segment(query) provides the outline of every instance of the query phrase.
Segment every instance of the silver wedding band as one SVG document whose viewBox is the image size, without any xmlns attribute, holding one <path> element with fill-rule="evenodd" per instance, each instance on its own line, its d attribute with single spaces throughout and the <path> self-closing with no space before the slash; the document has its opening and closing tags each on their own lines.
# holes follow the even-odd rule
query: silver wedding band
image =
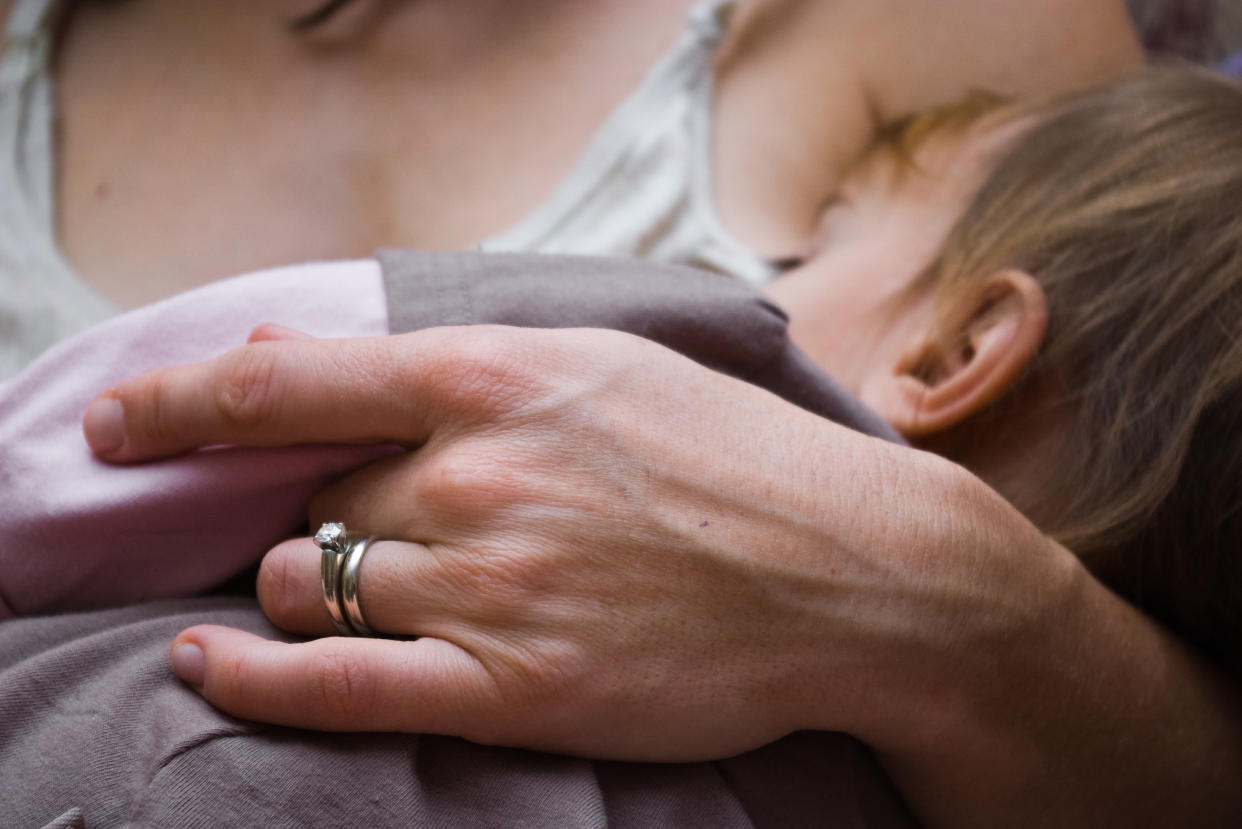
<svg viewBox="0 0 1242 829">
<path fill-rule="evenodd" d="M 349 534 L 343 524 L 336 522 L 327 522 L 321 526 L 313 539 L 322 551 L 321 564 L 321 581 L 323 598 L 333 625 L 339 636 L 375 636 L 374 632 L 364 620 L 358 599 L 358 578 L 362 559 L 374 537 L 354 538 Z"/>
<path fill-rule="evenodd" d="M 358 600 L 358 577 L 362 558 L 374 537 L 368 537 L 353 543 L 344 559 L 340 575 L 340 608 L 344 610 L 346 622 L 357 636 L 371 636 L 375 635 L 363 618 Z"/>
</svg>

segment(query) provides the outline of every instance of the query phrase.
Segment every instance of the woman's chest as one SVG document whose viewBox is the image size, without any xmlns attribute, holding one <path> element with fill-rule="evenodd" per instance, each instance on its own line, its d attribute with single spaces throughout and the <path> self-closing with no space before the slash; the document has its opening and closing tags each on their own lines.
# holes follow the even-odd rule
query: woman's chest
<svg viewBox="0 0 1242 829">
<path fill-rule="evenodd" d="M 324 31 L 294 36 L 270 10 L 234 1 L 226 8 L 149 1 L 81 8 L 64 33 L 58 60 L 58 234 L 70 262 L 100 291 L 125 308 L 232 273 L 295 261 L 367 255 L 378 246 L 464 247 L 509 225 L 547 197 L 612 107 L 632 88 L 678 29 L 680 14 L 652 14 L 653 2 L 578 4 L 548 0 L 521 5 L 482 1 L 467 16 L 459 3 L 402 3 L 369 19 L 366 2 Z"/>
<path fill-rule="evenodd" d="M 81 5 L 63 35 L 58 58 L 58 234 L 68 259 L 90 284 L 121 307 L 131 307 L 238 272 L 301 261 L 366 256 L 380 246 L 452 249 L 468 246 L 515 223 L 550 196 L 605 120 L 677 38 L 691 0 L 533 0 L 529 2 L 425 0 L 397 4 L 360 0 L 320 30 L 297 36 L 273 8 L 287 3 L 226 0 L 209 6 L 160 0 Z M 835 119 L 828 149 L 783 153 L 783 142 L 804 132 L 786 110 L 806 109 L 801 100 L 781 109 L 792 76 L 777 47 L 775 61 L 747 60 L 720 91 L 717 134 L 702 149 L 715 171 L 723 216 L 747 241 L 775 255 L 788 252 L 829 183 L 808 185 L 807 158 L 831 176 L 838 159 L 853 155 L 859 136 Z M 840 111 L 849 95 L 842 89 L 829 103 Z"/>
</svg>

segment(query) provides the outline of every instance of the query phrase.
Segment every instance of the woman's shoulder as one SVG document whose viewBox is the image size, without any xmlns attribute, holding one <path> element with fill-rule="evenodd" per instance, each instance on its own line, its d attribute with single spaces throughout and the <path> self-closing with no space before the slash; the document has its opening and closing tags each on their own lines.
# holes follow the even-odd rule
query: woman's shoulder
<svg viewBox="0 0 1242 829">
<path fill-rule="evenodd" d="M 861 75 L 867 78 L 874 96 L 873 105 L 882 119 L 894 118 L 959 97 L 963 89 L 985 85 L 1007 95 L 1048 94 L 1088 85 L 1140 66 L 1143 55 L 1126 4 L 1121 0 L 1098 0 L 1086 4 L 1076 0 L 1031 0 L 1022 4 L 996 3 L 992 0 L 946 0 L 933 4 L 903 0 L 870 0 L 856 4 L 854 25 L 857 36 L 851 41 L 859 47 L 854 57 Z M 877 42 L 885 43 L 885 49 L 865 48 Z"/>
<path fill-rule="evenodd" d="M 877 126 L 930 107 L 944 105 L 981 86 L 1006 95 L 1043 94 L 1091 84 L 1139 65 L 1142 55 L 1123 0 L 1032 0 L 1019 4 L 980 0 L 831 0 L 750 0 L 739 5 L 737 22 L 718 63 L 716 163 L 718 204 L 727 226 L 753 246 L 774 252 L 791 247 L 790 227 L 806 233 L 825 196 L 832 192 L 842 170 L 871 142 Z M 763 157 L 764 177 L 752 175 L 754 157 Z"/>
</svg>

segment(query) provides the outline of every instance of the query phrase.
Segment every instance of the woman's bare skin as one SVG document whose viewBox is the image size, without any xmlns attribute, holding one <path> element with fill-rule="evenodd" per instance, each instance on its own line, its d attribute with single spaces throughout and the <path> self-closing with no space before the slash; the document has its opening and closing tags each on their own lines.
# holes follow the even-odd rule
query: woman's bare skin
<svg viewBox="0 0 1242 829">
<path fill-rule="evenodd" d="M 87 280 L 121 307 L 133 306 L 235 273 L 297 261 L 367 255 L 378 245 L 462 248 L 522 218 L 554 189 L 607 114 L 626 96 L 680 28 L 689 0 L 529 0 L 519 4 L 493 0 L 360 0 L 318 32 L 293 36 L 285 22 L 317 5 L 315 0 L 220 0 L 212 4 L 129 0 L 80 4 L 66 22 L 58 53 L 58 221 L 61 246 Z M 1053 91 L 1123 71 L 1141 59 L 1120 1 L 1043 0 L 1020 4 L 949 0 L 934 4 L 895 0 L 753 0 L 740 6 L 734 35 L 720 54 L 715 153 L 718 207 L 730 230 L 765 254 L 781 255 L 800 248 L 842 169 L 860 152 L 878 123 L 957 96 L 981 82 L 1006 93 Z M 1098 635 L 1114 671 L 1093 667 L 1095 686 L 1076 672 L 1042 699 L 1000 708 L 997 717 L 1057 725 L 1067 753 L 1053 787 L 1070 807 L 1087 779 L 1116 778 L 1119 790 L 1203 760 L 1199 742 L 1235 703 L 1214 704 L 1217 684 L 1195 672 L 1183 653 L 1114 602 L 1104 611 L 1081 613 L 1082 636 Z M 957 753 L 946 737 L 944 758 L 887 758 L 910 800 L 934 822 L 953 824 L 989 805 L 989 787 L 1010 768 L 1014 791 L 1026 792 L 1029 768 L 1004 752 L 1005 740 L 985 732 L 949 735 L 980 750 Z M 1121 693 L 1155 666 L 1166 666 L 1169 704 L 1133 705 L 1116 715 L 1133 741 L 1143 742 L 1149 709 L 1183 716 L 1161 730 L 1189 735 L 1187 741 L 1152 757 L 1137 751 L 1134 768 L 1100 770 L 1099 757 L 1116 758 L 1067 728 L 1079 701 L 1065 687 Z M 1176 785 L 1170 795 L 1203 805 L 1228 787 L 1208 778 L 1198 790 Z M 1066 655 L 1054 636 L 1050 660 L 1034 652 L 1028 678 Z M 1092 696 L 1082 708 L 1109 712 L 1117 706 Z M 1099 586 L 1087 591 L 1098 606 L 1112 599 Z M 1126 797 L 1105 792 L 1097 800 L 1111 804 Z M 1231 765 L 1224 751 L 1213 771 Z M 13 0 L 0 0 L 1 17 Z"/>
<path fill-rule="evenodd" d="M 234 273 L 297 261 L 364 256 L 379 246 L 461 248 L 515 223 L 551 193 L 608 114 L 631 90 L 680 29 L 691 0 L 476 2 L 359 0 L 319 29 L 300 35 L 289 32 L 287 20 L 318 5 L 310 0 L 228 0 L 206 5 L 153 0 L 80 4 L 67 19 L 58 51 L 59 235 L 69 260 L 90 283 L 121 307 L 131 307 Z M 959 94 L 982 78 L 1010 93 L 1057 89 L 1126 69 L 1139 58 L 1122 4 L 1052 0 L 999 10 L 983 0 L 940 3 L 752 0 L 739 4 L 732 36 L 720 52 L 715 145 L 718 206 L 728 227 L 757 250 L 777 257 L 795 252 L 811 229 L 820 203 L 879 122 Z M 1030 72 L 1033 57 L 1054 49 L 1061 59 Z"/>
</svg>

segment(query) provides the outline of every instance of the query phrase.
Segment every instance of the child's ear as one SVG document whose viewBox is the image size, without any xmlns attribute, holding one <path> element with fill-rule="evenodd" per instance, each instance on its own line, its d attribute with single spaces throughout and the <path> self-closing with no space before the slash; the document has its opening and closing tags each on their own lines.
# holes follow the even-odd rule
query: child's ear
<svg viewBox="0 0 1242 829">
<path fill-rule="evenodd" d="M 1040 348 L 1047 329 L 1047 302 L 1040 284 L 1027 273 L 1013 269 L 997 272 L 985 282 L 975 309 L 954 331 L 938 331 L 920 340 L 899 359 L 897 365 L 887 367 L 866 379 L 861 390 L 861 398 L 907 439 L 923 438 L 957 425 L 998 399 L 1019 377 Z"/>
</svg>

